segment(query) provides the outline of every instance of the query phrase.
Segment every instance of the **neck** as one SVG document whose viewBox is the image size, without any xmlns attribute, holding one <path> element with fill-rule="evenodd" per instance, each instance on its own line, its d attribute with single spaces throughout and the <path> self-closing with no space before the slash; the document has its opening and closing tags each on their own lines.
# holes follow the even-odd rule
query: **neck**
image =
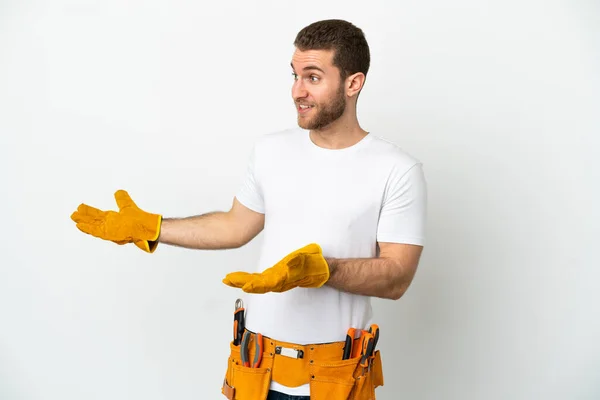
<svg viewBox="0 0 600 400">
<path fill-rule="evenodd" d="M 311 139 L 317 146 L 330 149 L 340 149 L 352 146 L 364 138 L 369 133 L 362 129 L 356 117 L 356 113 L 346 111 L 340 118 L 328 125 L 322 128 L 310 131 L 309 135 Z"/>
</svg>

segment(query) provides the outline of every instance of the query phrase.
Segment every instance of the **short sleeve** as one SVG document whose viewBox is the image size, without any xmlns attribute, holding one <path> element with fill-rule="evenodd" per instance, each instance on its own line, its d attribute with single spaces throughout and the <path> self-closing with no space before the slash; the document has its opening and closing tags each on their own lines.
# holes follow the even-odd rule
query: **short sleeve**
<svg viewBox="0 0 600 400">
<path fill-rule="evenodd" d="M 260 213 L 264 213 L 264 201 L 258 177 L 259 175 L 257 171 L 257 149 L 255 145 L 252 151 L 248 162 L 245 175 L 239 188 L 235 196 L 240 203 L 252 210 Z"/>
<path fill-rule="evenodd" d="M 377 241 L 419 245 L 423 245 L 425 240 L 425 230 L 427 202 L 427 189 L 422 164 L 417 162 L 409 170 L 396 168 L 391 173 L 386 187 L 377 230 Z"/>
</svg>

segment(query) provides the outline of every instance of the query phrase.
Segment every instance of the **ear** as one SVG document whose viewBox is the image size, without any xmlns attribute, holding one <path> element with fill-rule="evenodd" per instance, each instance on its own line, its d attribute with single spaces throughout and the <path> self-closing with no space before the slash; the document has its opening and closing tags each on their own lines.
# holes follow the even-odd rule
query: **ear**
<svg viewBox="0 0 600 400">
<path fill-rule="evenodd" d="M 362 88 L 364 84 L 366 78 L 364 74 L 360 72 L 347 76 L 346 81 L 346 95 L 349 97 L 353 97 L 358 95 Z"/>
</svg>

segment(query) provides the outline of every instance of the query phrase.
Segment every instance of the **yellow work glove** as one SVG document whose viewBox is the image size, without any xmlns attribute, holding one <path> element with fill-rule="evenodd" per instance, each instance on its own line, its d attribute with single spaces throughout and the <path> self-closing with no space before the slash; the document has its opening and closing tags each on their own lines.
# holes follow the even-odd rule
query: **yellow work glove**
<svg viewBox="0 0 600 400">
<path fill-rule="evenodd" d="M 241 288 L 244 292 L 251 293 L 282 292 L 298 287 L 313 288 L 317 288 L 326 283 L 330 275 L 329 267 L 323 256 L 321 247 L 317 243 L 312 243 L 291 253 L 285 257 L 273 266 L 260 273 L 234 272 L 229 274 L 223 279 L 223 283 L 232 287 Z"/>
<path fill-rule="evenodd" d="M 129 243 L 133 243 L 139 248 L 151 254 L 157 248 L 162 219 L 161 215 L 148 213 L 142 210 L 135 204 L 126 191 L 119 190 L 113 194 L 120 211 L 103 211 L 85 204 L 80 204 L 76 211 L 71 215 L 71 219 L 76 223 L 76 227 L 83 232 L 102 239 L 111 241 L 117 244 L 122 245 Z"/>
</svg>

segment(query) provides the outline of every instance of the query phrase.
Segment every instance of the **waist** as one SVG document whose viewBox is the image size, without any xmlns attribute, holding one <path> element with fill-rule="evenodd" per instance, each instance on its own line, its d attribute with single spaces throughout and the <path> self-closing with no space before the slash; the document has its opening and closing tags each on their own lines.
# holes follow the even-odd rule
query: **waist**
<svg viewBox="0 0 600 400">
<path fill-rule="evenodd" d="M 299 359 L 308 360 L 297 364 L 310 363 L 310 360 L 329 361 L 334 361 L 341 360 L 343 355 L 345 344 L 345 340 L 327 342 L 303 344 L 280 340 L 273 338 L 269 336 L 263 335 L 263 353 L 275 357 L 279 355 L 294 359 Z M 357 343 L 361 338 L 355 338 L 353 343 Z M 249 329 L 245 329 L 251 333 L 256 333 Z"/>
</svg>

